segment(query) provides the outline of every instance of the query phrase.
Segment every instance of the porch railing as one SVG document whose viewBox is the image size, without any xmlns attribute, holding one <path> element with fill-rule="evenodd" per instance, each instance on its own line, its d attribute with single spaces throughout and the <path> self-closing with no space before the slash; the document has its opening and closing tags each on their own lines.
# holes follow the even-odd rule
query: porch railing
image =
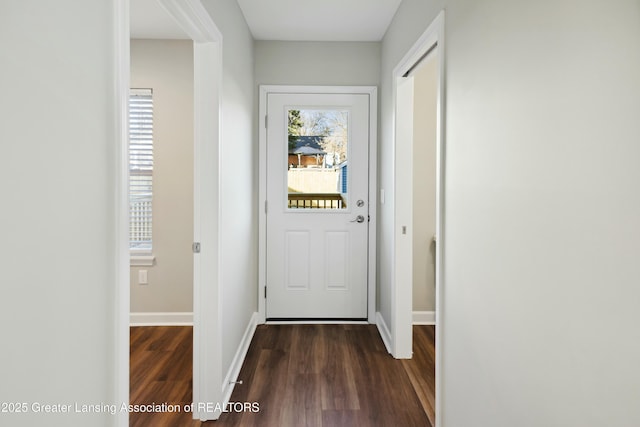
<svg viewBox="0 0 640 427">
<path fill-rule="evenodd" d="M 294 209 L 342 209 L 346 208 L 346 200 L 341 193 L 288 193 L 288 207 Z"/>
</svg>

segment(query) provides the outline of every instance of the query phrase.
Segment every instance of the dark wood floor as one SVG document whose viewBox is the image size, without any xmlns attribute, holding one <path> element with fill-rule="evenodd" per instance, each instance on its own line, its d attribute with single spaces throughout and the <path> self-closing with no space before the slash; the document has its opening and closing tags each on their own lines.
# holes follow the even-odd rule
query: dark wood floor
<svg viewBox="0 0 640 427">
<path fill-rule="evenodd" d="M 130 332 L 130 404 L 137 404 L 165 403 L 173 404 L 190 404 L 192 399 L 192 327 L 131 327 Z M 130 413 L 130 426 L 156 427 L 200 426 L 201 422 L 192 420 L 191 413 L 183 413 L 178 414 L 162 413 Z"/>
<path fill-rule="evenodd" d="M 231 402 L 257 402 L 260 412 L 224 412 L 218 421 L 203 423 L 192 420 L 190 413 L 131 414 L 130 426 L 209 426 L 213 427 L 244 426 L 434 426 L 435 374 L 435 332 L 433 326 L 414 326 L 414 357 L 410 360 L 395 360 L 386 351 L 374 325 L 259 325 L 256 331 L 239 377 L 244 382 L 235 386 Z M 133 327 L 131 331 L 131 404 L 166 403 L 184 405 L 191 402 L 192 354 L 192 331 L 190 327 Z"/>
</svg>

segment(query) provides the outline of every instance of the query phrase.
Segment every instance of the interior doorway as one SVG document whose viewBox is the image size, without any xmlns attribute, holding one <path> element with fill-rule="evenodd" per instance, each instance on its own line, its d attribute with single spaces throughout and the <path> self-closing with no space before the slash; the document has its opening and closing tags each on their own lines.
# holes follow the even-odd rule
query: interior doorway
<svg viewBox="0 0 640 427">
<path fill-rule="evenodd" d="M 193 160 L 193 95 L 193 41 L 181 39 L 130 39 L 131 97 L 129 113 L 130 211 L 131 272 L 131 326 L 178 325 L 192 325 L 193 299 L 193 255 L 191 249 L 193 238 Z"/>
<path fill-rule="evenodd" d="M 203 420 L 215 419 L 221 415 L 219 411 L 205 409 L 197 403 L 222 401 L 222 377 L 221 330 L 218 281 L 219 149 L 220 86 L 222 71 L 222 36 L 204 7 L 199 1 L 157 0 L 193 43 L 194 131 L 194 165 L 193 236 L 200 249 L 193 257 L 193 393 L 194 408 L 193 417 Z M 128 112 L 130 64 L 129 59 L 130 27 L 130 0 L 119 0 L 116 4 L 117 18 L 115 24 L 117 59 L 115 74 L 117 90 L 118 143 L 116 149 L 122 162 L 118 166 L 116 189 L 118 234 L 118 269 L 117 286 L 118 302 L 116 358 L 118 362 L 115 398 L 118 402 L 129 402 L 129 341 L 130 281 L 129 276 L 130 262 L 128 224 L 129 211 L 128 188 Z M 128 426 L 128 414 L 123 412 L 118 415 L 118 426 Z"/>
<path fill-rule="evenodd" d="M 444 11 L 437 17 L 394 69 L 393 96 L 395 103 L 395 133 L 394 138 L 395 160 L 394 265 L 393 286 L 395 299 L 392 308 L 393 325 L 392 332 L 394 357 L 403 359 L 412 357 L 412 335 L 414 319 L 414 296 L 421 297 L 420 292 L 414 292 L 414 279 L 428 279 L 431 274 L 434 280 L 433 319 L 436 331 L 436 355 L 435 376 L 436 388 L 435 413 L 440 413 L 440 369 L 442 333 L 443 265 L 444 232 L 445 122 Z M 434 202 L 433 215 L 425 213 L 432 208 L 422 206 L 427 198 Z M 421 271 L 416 264 L 428 266 L 433 259 L 433 271 Z M 429 165 L 419 164 L 423 158 L 429 160 Z M 442 425 L 436 416 L 436 426 Z M 422 296 L 428 296 L 428 292 L 423 292 Z"/>
<path fill-rule="evenodd" d="M 436 265 L 435 261 L 436 239 L 436 178 L 438 75 L 439 52 L 436 46 L 416 66 L 412 72 L 413 80 L 413 145 L 412 149 L 413 165 L 413 220 L 411 229 L 413 241 L 413 275 L 412 298 L 413 324 L 435 324 L 435 281 Z"/>
</svg>

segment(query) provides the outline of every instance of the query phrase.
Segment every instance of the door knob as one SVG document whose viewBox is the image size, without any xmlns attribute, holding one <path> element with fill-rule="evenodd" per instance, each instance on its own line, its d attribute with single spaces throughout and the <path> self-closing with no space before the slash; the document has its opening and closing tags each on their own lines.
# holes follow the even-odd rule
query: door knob
<svg viewBox="0 0 640 427">
<path fill-rule="evenodd" d="M 359 215 L 353 220 L 349 222 L 353 222 L 362 223 L 366 220 L 365 219 L 363 215 Z"/>
</svg>

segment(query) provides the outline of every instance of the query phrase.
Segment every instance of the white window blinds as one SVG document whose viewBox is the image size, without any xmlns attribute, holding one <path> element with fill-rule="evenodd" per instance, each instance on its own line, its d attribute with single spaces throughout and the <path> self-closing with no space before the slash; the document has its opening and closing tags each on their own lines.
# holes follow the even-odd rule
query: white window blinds
<svg viewBox="0 0 640 427">
<path fill-rule="evenodd" d="M 153 184 L 152 180 L 153 170 L 153 102 L 151 89 L 131 89 L 129 101 L 129 174 L 130 226 L 130 250 L 137 252 L 146 252 L 151 253 L 152 247 L 152 206 Z"/>
</svg>

